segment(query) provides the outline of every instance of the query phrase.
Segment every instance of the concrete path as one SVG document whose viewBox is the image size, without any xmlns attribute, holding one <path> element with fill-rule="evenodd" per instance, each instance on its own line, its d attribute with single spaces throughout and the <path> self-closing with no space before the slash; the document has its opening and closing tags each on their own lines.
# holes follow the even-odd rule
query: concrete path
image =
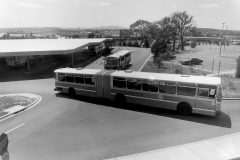
<svg viewBox="0 0 240 160">
<path fill-rule="evenodd" d="M 121 157 L 109 159 L 107 160 L 150 160 L 148 159 L 155 160 L 235 160 L 240 159 L 240 132 L 236 133 L 224 136 L 197 142 L 173 147 L 147 152 L 135 154 Z"/>
</svg>

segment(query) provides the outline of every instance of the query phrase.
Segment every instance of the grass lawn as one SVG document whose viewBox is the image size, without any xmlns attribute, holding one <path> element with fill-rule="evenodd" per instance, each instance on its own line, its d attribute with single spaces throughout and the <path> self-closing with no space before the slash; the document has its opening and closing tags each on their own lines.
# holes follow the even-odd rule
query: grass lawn
<svg viewBox="0 0 240 160">
<path fill-rule="evenodd" d="M 193 75 L 205 75 L 211 73 L 209 72 L 203 71 L 189 67 L 184 66 L 177 64 L 173 64 L 170 62 L 163 62 L 161 67 L 160 68 L 156 65 L 153 63 L 153 59 L 151 57 L 148 62 L 146 64 L 142 70 L 142 72 L 147 72 L 164 73 L 178 74 Z"/>
<path fill-rule="evenodd" d="M 240 78 L 235 78 L 231 75 L 220 75 L 222 82 L 222 89 L 223 97 L 226 98 L 240 98 Z"/>
<path fill-rule="evenodd" d="M 177 57 L 175 61 L 184 61 L 189 60 L 192 58 L 198 58 L 203 60 L 203 69 L 205 70 L 212 71 L 212 69 L 214 73 L 217 73 L 219 68 L 219 64 L 220 58 L 219 59 L 220 46 L 214 45 L 216 46 L 206 45 L 199 45 L 195 48 L 186 47 L 184 51 L 180 51 L 180 54 L 177 54 Z M 220 71 L 222 72 L 232 70 L 236 68 L 236 59 L 240 54 L 240 46 L 238 45 L 230 45 L 232 46 L 226 46 L 224 50 L 224 47 L 222 47 L 221 60 L 221 66 Z"/>
<path fill-rule="evenodd" d="M 1 109 L 0 111 L 0 117 L 7 114 L 7 112 L 1 112 Z"/>
<path fill-rule="evenodd" d="M 19 96 L 18 95 L 14 96 L 6 96 L 0 97 L 0 112 L 6 109 L 13 107 L 17 105 L 26 106 L 32 103 L 35 99 L 36 98 L 31 98 L 23 96 Z"/>
</svg>

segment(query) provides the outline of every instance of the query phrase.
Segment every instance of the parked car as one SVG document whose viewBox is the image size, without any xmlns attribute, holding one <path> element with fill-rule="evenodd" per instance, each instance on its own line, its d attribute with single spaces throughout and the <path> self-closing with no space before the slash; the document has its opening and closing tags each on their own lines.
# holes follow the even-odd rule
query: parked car
<svg viewBox="0 0 240 160">
<path fill-rule="evenodd" d="M 201 65 L 203 62 L 203 60 L 196 58 L 192 58 L 191 60 L 179 62 L 183 65 L 189 66 L 196 65 Z"/>
</svg>

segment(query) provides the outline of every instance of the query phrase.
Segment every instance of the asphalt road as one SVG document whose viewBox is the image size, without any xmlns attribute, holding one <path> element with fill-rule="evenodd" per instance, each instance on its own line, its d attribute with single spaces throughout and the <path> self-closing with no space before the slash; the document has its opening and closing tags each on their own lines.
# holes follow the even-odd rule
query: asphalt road
<svg viewBox="0 0 240 160">
<path fill-rule="evenodd" d="M 150 49 L 148 48 L 144 48 L 128 47 L 116 47 L 114 52 L 116 52 L 120 50 L 127 49 L 131 51 L 132 51 L 131 56 L 131 60 L 130 65 L 126 68 L 125 69 L 133 70 L 134 71 L 138 71 L 141 67 L 147 58 L 149 57 L 150 53 Z M 104 63 L 103 56 L 92 63 L 85 67 L 85 68 L 96 69 L 104 69 Z"/>
<path fill-rule="evenodd" d="M 158 109 L 135 105 L 128 105 L 122 108 L 117 108 L 113 102 L 96 99 L 84 98 L 80 97 L 74 98 L 53 91 L 54 85 L 54 78 L 43 79 L 5 82 L 0 83 L 1 94 L 9 93 L 26 92 L 37 94 L 42 96 L 42 101 L 35 107 L 25 111 L 0 123 L 0 132 L 5 132 L 19 126 L 19 127 L 9 133 L 9 147 L 10 159 L 25 160 L 38 160 L 47 159 L 51 160 L 56 159 L 60 160 L 71 159 L 83 159 L 96 160 L 115 157 L 147 151 L 183 144 L 236 132 L 240 130 L 240 114 L 239 101 L 224 101 L 222 105 L 222 112 L 218 117 L 213 117 L 198 115 L 182 116 L 173 111 Z"/>
</svg>

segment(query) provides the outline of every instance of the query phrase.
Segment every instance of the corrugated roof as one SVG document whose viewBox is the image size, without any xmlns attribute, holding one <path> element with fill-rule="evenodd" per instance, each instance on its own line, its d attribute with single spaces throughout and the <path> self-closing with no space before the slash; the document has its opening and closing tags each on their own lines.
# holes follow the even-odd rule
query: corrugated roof
<svg viewBox="0 0 240 160">
<path fill-rule="evenodd" d="M 6 40 L 0 40 L 0 55 L 1 57 L 6 56 L 17 56 L 38 55 L 43 55 L 62 54 L 66 54 L 71 53 L 77 50 L 85 47 L 91 45 L 97 45 L 107 40 L 108 39 L 102 38 L 95 38 L 91 39 L 36 39 Z"/>
</svg>

